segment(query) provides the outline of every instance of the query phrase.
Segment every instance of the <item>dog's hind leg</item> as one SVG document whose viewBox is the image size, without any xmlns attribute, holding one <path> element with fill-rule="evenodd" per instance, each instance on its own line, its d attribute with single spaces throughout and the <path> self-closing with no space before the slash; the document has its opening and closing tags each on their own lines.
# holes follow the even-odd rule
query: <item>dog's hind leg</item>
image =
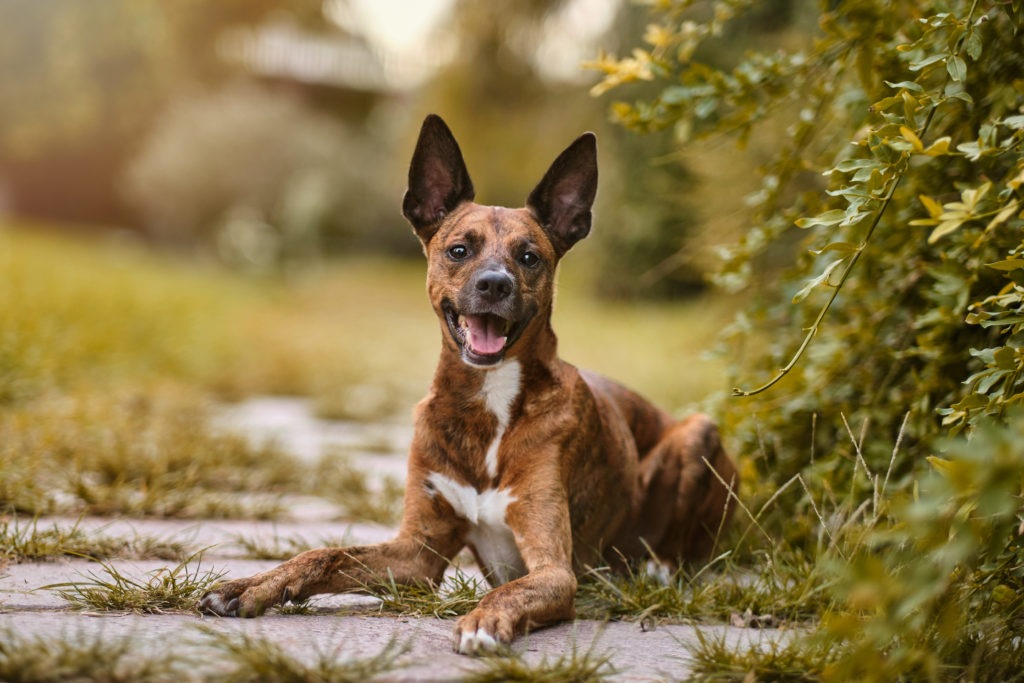
<svg viewBox="0 0 1024 683">
<path fill-rule="evenodd" d="M 726 528 L 734 508 L 729 486 L 735 489 L 738 482 L 736 468 L 724 450 L 716 427 L 708 417 L 698 413 L 668 428 L 658 442 L 640 461 L 641 502 L 636 522 L 630 533 L 631 538 L 621 538 L 618 548 L 628 558 L 638 559 L 651 549 L 660 559 L 671 562 L 687 562 L 704 560 L 712 553 L 719 534 Z"/>
</svg>

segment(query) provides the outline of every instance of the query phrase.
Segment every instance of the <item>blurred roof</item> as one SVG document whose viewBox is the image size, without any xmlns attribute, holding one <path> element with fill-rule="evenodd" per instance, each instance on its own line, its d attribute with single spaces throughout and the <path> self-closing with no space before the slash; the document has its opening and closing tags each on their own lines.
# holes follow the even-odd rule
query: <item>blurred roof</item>
<svg viewBox="0 0 1024 683">
<path fill-rule="evenodd" d="M 415 58 L 371 44 L 362 36 L 340 31 L 331 35 L 312 32 L 286 19 L 276 19 L 255 28 L 236 28 L 225 33 L 218 42 L 217 49 L 222 58 L 231 63 L 238 64 L 255 74 L 305 83 L 363 91 L 384 92 L 405 91 L 418 85 L 448 60 L 449 56 L 440 51 L 417 53 Z"/>
</svg>

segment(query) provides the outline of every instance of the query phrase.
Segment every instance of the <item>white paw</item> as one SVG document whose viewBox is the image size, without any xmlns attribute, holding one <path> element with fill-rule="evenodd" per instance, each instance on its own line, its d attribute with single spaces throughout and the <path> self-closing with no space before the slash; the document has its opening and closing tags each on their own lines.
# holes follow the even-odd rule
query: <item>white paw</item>
<svg viewBox="0 0 1024 683">
<path fill-rule="evenodd" d="M 484 652 L 494 652 L 498 647 L 498 643 L 494 636 L 483 628 L 478 628 L 475 632 L 471 631 L 463 632 L 457 647 L 457 651 L 462 654 L 476 654 Z"/>
</svg>

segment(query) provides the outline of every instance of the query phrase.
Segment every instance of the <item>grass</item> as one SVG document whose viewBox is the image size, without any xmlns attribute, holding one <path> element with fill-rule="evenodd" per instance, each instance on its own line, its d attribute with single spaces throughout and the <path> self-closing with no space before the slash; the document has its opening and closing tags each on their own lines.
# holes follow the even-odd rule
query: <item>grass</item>
<svg viewBox="0 0 1024 683">
<path fill-rule="evenodd" d="M 280 494 L 312 492 L 342 503 L 350 517 L 390 523 L 397 518 L 402 487 L 387 479 L 378 490 L 360 472 L 331 463 L 312 475 L 270 446 L 257 448 L 232 435 L 214 433 L 206 418 L 213 401 L 261 393 L 309 395 L 322 413 L 354 419 L 379 419 L 407 413 L 429 384 L 439 345 L 438 325 L 423 292 L 423 263 L 370 260 L 338 262 L 296 281 L 254 280 L 218 269 L 103 241 L 58 237 L 37 226 L 0 226 L 0 317 L 6 321 L 0 335 L 0 506 L 32 515 L 59 512 L 193 518 L 274 517 L 282 513 Z M 579 264 L 566 269 L 556 319 L 566 357 L 620 379 L 675 408 L 721 385 L 714 364 L 679 361 L 694 356 L 714 326 L 716 306 L 626 305 L 598 303 L 591 298 Z M 674 376 L 663 369 L 683 365 L 692 371 Z M 606 342 L 593 344 L 593 329 L 602 329 Z"/>
<path fill-rule="evenodd" d="M 55 400 L 36 400 L 0 413 L 0 471 L 14 473 L 13 481 L 0 480 L 0 504 L 27 513 L 76 512 L 174 517 L 271 517 L 282 510 L 276 495 L 299 486 L 294 460 L 269 445 L 256 447 L 236 435 L 216 433 L 207 421 L 206 406 L 188 393 L 166 389 L 144 393 L 128 390 L 78 394 Z M 234 494 L 260 492 L 244 500 Z"/>
<path fill-rule="evenodd" d="M 281 497 L 288 494 L 318 495 L 338 503 L 347 517 L 385 523 L 396 521 L 401 509 L 402 486 L 388 477 L 377 487 L 366 474 L 352 467 L 347 459 L 327 453 L 316 465 L 305 464 L 270 444 L 255 445 L 238 435 L 217 432 L 208 419 L 210 404 L 169 386 L 143 394 L 128 390 L 36 401 L 0 413 L 0 476 L 0 501 L 0 506 L 31 515 L 59 512 L 188 518 L 276 518 L 286 510 Z"/>
<path fill-rule="evenodd" d="M 623 571 L 614 573 L 604 569 L 593 569 L 580 581 L 576 602 L 577 612 L 581 618 L 639 621 L 647 619 L 680 623 L 699 621 L 753 625 L 769 624 L 774 627 L 813 622 L 831 605 L 827 579 L 816 565 L 800 556 L 777 550 L 758 552 L 761 561 L 752 565 L 732 561 L 728 552 L 695 573 L 685 566 L 666 576 L 651 572 L 647 563 L 630 566 Z"/>
<path fill-rule="evenodd" d="M 97 240 L 75 240 L 54 236 L 38 226 L 0 225 L 0 318 L 6 320 L 0 343 L 0 404 L 14 404 L 55 392 L 73 393 L 80 387 L 136 386 L 173 378 L 226 397 L 279 392 L 313 397 L 326 414 L 370 420 L 386 415 L 403 415 L 426 391 L 436 362 L 441 334 L 424 292 L 425 265 L 419 261 L 355 260 L 337 262 L 294 281 L 259 280 Z M 566 262 L 555 319 L 565 358 L 616 377 L 674 408 L 725 386 L 721 368 L 713 362 L 691 363 L 729 313 L 724 304 L 612 304 L 594 299 L 587 283 L 587 262 Z M 599 329 L 605 342 L 593 344 L 593 331 Z M 666 376 L 665 367 L 689 370 Z"/>
<path fill-rule="evenodd" d="M 139 656 L 139 645 L 130 638 L 112 638 L 100 631 L 84 632 L 58 639 L 49 635 L 28 636 L 10 629 L 0 630 L 0 680 L 10 683 L 55 683 L 69 681 L 101 681 L 107 683 L 167 683 L 189 679 L 186 662 L 179 656 Z"/>
<path fill-rule="evenodd" d="M 325 498 L 343 506 L 345 518 L 388 524 L 396 523 L 401 515 L 405 487 L 391 476 L 379 477 L 377 486 L 367 473 L 353 466 L 350 459 L 338 452 L 328 452 L 323 455 L 312 471 L 308 492 Z"/>
<path fill-rule="evenodd" d="M 593 644 L 588 650 L 581 652 L 574 641 L 571 651 L 553 659 L 545 657 L 536 663 L 528 663 L 521 654 L 509 651 L 483 657 L 483 666 L 470 672 L 462 679 L 462 683 L 500 683 L 504 682 L 543 683 L 598 683 L 617 673 L 610 663 L 610 656 L 606 654 L 598 655 L 593 652 Z"/>
<path fill-rule="evenodd" d="M 379 583 L 367 586 L 365 591 L 381 600 L 380 611 L 403 616 L 445 618 L 455 618 L 470 612 L 489 589 L 484 580 L 468 574 L 457 568 L 452 574 L 447 573 L 439 587 L 424 582 L 407 585 L 397 584 L 391 576 L 382 577 Z"/>
<path fill-rule="evenodd" d="M 742 683 L 749 681 L 774 681 L 815 682 L 823 679 L 838 656 L 836 651 L 822 644 L 808 644 L 805 640 L 795 637 L 770 638 L 760 642 L 739 646 L 728 642 L 724 634 L 715 638 L 697 629 L 697 644 L 690 647 L 688 652 L 692 681 L 734 681 Z"/>
<path fill-rule="evenodd" d="M 340 643 L 332 649 L 315 653 L 311 662 L 292 656 L 273 640 L 263 636 L 256 636 L 243 632 L 227 633 L 204 627 L 205 644 L 225 670 L 211 675 L 204 679 L 218 683 L 244 683 L 266 681 L 305 683 L 361 683 L 395 671 L 402 666 L 400 659 L 409 649 L 395 638 L 390 639 L 377 654 L 366 657 L 349 657 L 344 655 L 344 644 Z"/>
<path fill-rule="evenodd" d="M 43 586 L 39 590 L 53 590 L 75 608 L 82 610 L 105 611 L 125 611 L 156 614 L 168 612 L 187 612 L 198 613 L 196 606 L 198 599 L 222 578 L 225 574 L 200 570 L 199 562 L 191 563 L 199 556 L 199 552 L 185 559 L 172 569 L 163 568 L 149 573 L 146 579 L 135 579 L 125 574 L 113 565 L 100 561 L 103 572 L 99 574 L 89 572 L 85 581 L 54 584 Z"/>
<path fill-rule="evenodd" d="M 97 559 L 111 558 L 180 560 L 188 555 L 186 547 L 180 543 L 139 535 L 128 538 L 115 538 L 98 534 L 89 535 L 82 531 L 77 523 L 69 529 L 54 524 L 50 529 L 40 529 L 37 518 L 26 524 L 21 523 L 17 517 L 0 519 L 0 559 L 15 562 L 39 561 L 69 556 L 81 556 Z"/>
</svg>

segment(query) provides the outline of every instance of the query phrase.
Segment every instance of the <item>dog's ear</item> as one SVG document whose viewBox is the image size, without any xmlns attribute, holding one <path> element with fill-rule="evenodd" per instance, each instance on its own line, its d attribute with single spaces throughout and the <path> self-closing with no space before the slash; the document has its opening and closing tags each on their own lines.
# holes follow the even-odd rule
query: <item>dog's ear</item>
<svg viewBox="0 0 1024 683">
<path fill-rule="evenodd" d="M 589 233 L 592 219 L 591 207 L 596 195 L 598 177 L 596 147 L 596 136 L 588 131 L 578 138 L 557 157 L 541 181 L 528 196 L 527 205 L 535 214 L 548 234 L 560 257 Z"/>
<path fill-rule="evenodd" d="M 409 169 L 408 189 L 404 196 L 402 210 L 404 214 L 425 246 L 436 232 L 442 219 L 461 202 L 474 199 L 475 192 L 459 147 L 449 128 L 439 116 L 430 113 L 424 120 Z"/>
</svg>

